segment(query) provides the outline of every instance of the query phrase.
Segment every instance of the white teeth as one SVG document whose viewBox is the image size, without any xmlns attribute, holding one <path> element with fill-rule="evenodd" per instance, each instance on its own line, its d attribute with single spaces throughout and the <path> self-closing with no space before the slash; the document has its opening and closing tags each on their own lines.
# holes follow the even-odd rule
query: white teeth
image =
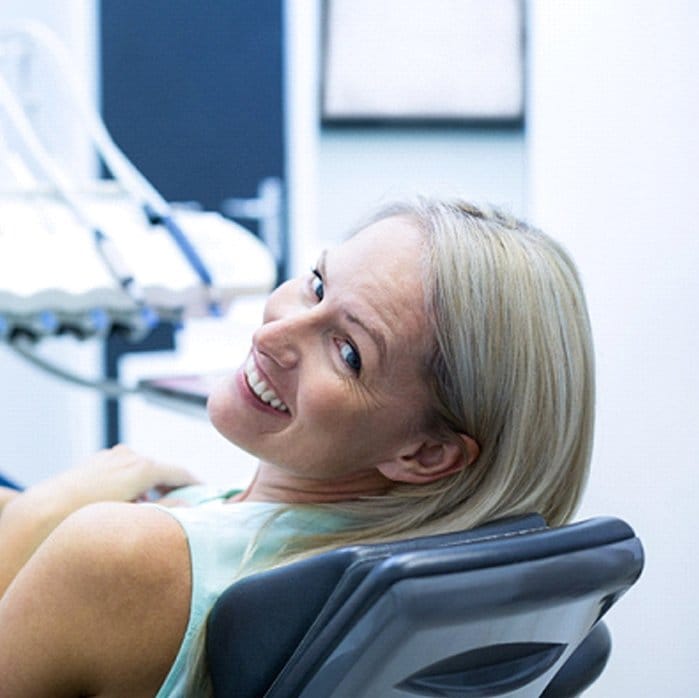
<svg viewBox="0 0 699 698">
<path fill-rule="evenodd" d="M 254 359 L 250 355 L 245 367 L 245 373 L 248 384 L 254 393 L 265 403 L 270 405 L 276 409 L 283 412 L 288 411 L 288 407 L 279 399 L 274 391 L 267 385 L 266 381 L 260 379 L 259 374 L 256 369 Z"/>
</svg>

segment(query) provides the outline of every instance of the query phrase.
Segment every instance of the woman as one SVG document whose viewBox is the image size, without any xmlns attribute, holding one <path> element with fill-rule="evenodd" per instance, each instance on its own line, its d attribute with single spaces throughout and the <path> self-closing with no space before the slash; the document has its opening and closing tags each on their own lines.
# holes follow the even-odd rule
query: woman
<svg viewBox="0 0 699 698">
<path fill-rule="evenodd" d="M 556 242 L 501 213 L 482 211 L 463 202 L 424 201 L 387 207 L 346 243 L 322 255 L 313 273 L 283 285 L 270 296 L 245 364 L 209 397 L 211 423 L 227 438 L 260 458 L 255 477 L 244 492 L 227 493 L 190 508 L 181 504 L 204 498 L 196 487 L 177 491 L 175 507 L 129 504 L 153 486 L 171 488 L 192 483 L 186 472 L 153 464 L 122 446 L 99 454 L 88 464 L 9 500 L 0 519 L 1 564 L 0 665 L 4 696 L 180 696 L 189 656 L 202 646 L 200 631 L 209 605 L 232 579 L 301 554 L 356 541 L 373 541 L 467 528 L 497 517 L 538 510 L 554 526 L 571 517 L 584 486 L 591 450 L 593 415 L 593 373 L 591 339 L 584 300 L 575 268 Z"/>
</svg>

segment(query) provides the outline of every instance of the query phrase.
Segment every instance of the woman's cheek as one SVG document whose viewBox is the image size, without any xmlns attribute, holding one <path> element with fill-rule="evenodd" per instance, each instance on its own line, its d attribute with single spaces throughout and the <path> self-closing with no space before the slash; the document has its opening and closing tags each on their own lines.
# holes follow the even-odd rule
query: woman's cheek
<svg viewBox="0 0 699 698">
<path fill-rule="evenodd" d="M 334 380 L 315 380 L 308 385 L 301 396 L 300 394 L 297 404 L 297 414 L 301 417 L 315 421 L 321 421 L 336 422 L 339 418 L 340 413 L 345 413 L 348 405 L 348 399 L 344 392 L 336 386 Z"/>
</svg>

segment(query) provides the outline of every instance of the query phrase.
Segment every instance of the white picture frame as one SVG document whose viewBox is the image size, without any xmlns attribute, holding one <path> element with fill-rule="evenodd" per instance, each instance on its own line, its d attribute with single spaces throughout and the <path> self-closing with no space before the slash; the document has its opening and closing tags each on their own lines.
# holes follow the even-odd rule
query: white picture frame
<svg viewBox="0 0 699 698">
<path fill-rule="evenodd" d="M 325 0 L 321 105 L 322 120 L 325 124 L 376 122 L 449 122 L 521 124 L 524 114 L 524 8 L 521 0 Z"/>
</svg>

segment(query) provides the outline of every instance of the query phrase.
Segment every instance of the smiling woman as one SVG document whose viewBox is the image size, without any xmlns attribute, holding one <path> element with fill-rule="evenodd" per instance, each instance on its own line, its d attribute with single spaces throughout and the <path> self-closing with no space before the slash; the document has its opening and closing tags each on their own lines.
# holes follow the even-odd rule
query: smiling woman
<svg viewBox="0 0 699 698">
<path fill-rule="evenodd" d="M 266 304 L 262 326 L 254 335 L 247 367 L 213 393 L 208 403 L 212 424 L 226 437 L 262 458 L 257 479 L 242 496 L 246 498 L 300 502 L 308 501 L 307 480 L 314 480 L 313 498 L 323 492 L 325 501 L 385 494 L 398 480 L 411 480 L 422 451 L 433 443 L 427 432 L 432 407 L 426 373 L 430 347 L 421 269 L 422 241 L 417 229 L 401 218 L 390 218 L 371 225 L 332 252 L 323 255 L 316 269 L 305 278 L 289 281 L 274 292 Z M 436 478 L 447 474 L 433 465 L 427 478 Z M 271 407 L 270 398 L 280 401 L 280 407 Z M 372 433 L 371 440 L 360 436 Z"/>
<path fill-rule="evenodd" d="M 157 485 L 168 489 L 192 483 L 186 472 L 152 463 L 123 447 L 99 454 L 84 466 L 9 500 L 0 519 L 0 591 L 8 587 L 0 604 L 0 673 L 13 678 L 3 689 L 8 696 L 79 695 L 207 695 L 207 681 L 201 656 L 205 616 L 216 598 L 236 578 L 296 557 L 354 542 L 378 541 L 468 528 L 495 518 L 536 511 L 556 526 L 572 516 L 584 486 L 591 452 L 594 390 L 591 338 L 584 299 L 576 270 L 566 253 L 546 235 L 498 212 L 480 209 L 461 201 L 419 200 L 382 209 L 345 243 L 324 253 L 307 276 L 284 283 L 270 295 L 244 364 L 214 390 L 207 403 L 211 422 L 224 437 L 259 457 L 256 475 L 244 491 L 215 493 L 198 486 L 178 489 L 157 505 L 99 504 L 106 501 L 128 502 Z M 42 598 L 50 587 L 52 603 L 38 607 L 31 599 Z"/>
</svg>

